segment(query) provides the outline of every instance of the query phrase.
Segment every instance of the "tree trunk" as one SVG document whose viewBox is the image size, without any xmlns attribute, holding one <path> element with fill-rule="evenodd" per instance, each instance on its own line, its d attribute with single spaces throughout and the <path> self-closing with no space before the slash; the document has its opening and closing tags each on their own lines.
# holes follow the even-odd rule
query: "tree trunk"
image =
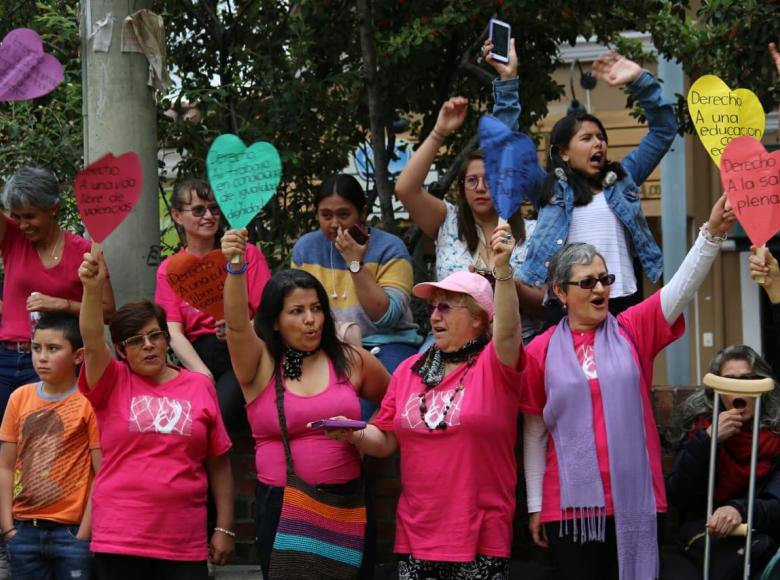
<svg viewBox="0 0 780 580">
<path fill-rule="evenodd" d="M 392 203 L 393 189 L 388 170 L 389 156 L 385 134 L 385 120 L 387 116 L 380 98 L 380 87 L 378 81 L 375 50 L 374 33 L 369 0 L 357 0 L 357 10 L 363 66 L 363 75 L 367 94 L 371 137 L 371 145 L 373 150 L 374 180 L 376 190 L 379 198 L 383 225 L 385 230 L 394 232 L 396 228 Z"/>
</svg>

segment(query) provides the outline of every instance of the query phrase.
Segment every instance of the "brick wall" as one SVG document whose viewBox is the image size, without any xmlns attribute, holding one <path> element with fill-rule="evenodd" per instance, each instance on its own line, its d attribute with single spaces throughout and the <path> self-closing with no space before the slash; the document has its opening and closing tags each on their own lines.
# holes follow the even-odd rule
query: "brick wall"
<svg viewBox="0 0 780 580">
<path fill-rule="evenodd" d="M 236 487 L 235 527 L 237 534 L 236 563 L 257 563 L 253 540 L 254 536 L 254 496 L 255 484 L 254 443 L 247 427 L 233 434 L 234 447 L 232 461 Z M 385 459 L 366 458 L 366 474 L 372 498 L 377 524 L 377 561 L 388 561 L 393 559 L 392 553 L 396 507 L 400 491 L 398 455 Z M 514 529 L 513 557 L 518 559 L 544 561 L 547 555 L 533 546 L 527 528 L 524 482 L 522 475 L 522 447 L 519 443 L 516 450 L 519 471 L 517 497 L 518 501 Z M 653 390 L 653 402 L 657 422 L 662 434 L 669 425 L 675 408 L 679 408 L 690 394 L 700 387 L 692 386 L 655 386 Z M 667 448 L 664 453 L 664 470 L 668 469 L 673 457 Z M 674 514 L 670 514 L 667 537 L 671 537 L 675 526 Z"/>
</svg>

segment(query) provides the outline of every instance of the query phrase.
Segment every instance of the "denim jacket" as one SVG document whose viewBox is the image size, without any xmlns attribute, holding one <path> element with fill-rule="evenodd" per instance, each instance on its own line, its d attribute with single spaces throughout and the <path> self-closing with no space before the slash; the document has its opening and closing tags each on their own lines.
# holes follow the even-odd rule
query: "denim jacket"
<svg viewBox="0 0 780 580">
<path fill-rule="evenodd" d="M 604 193 L 607 204 L 627 229 L 644 270 L 650 280 L 656 282 L 661 276 L 663 263 L 661 251 L 653 237 L 641 208 L 639 187 L 656 167 L 673 142 L 677 129 L 677 124 L 672 104 L 662 96 L 660 85 L 655 77 L 646 70 L 628 87 L 643 109 L 648 122 L 649 132 L 642 139 L 638 147 L 620 162 L 628 176 L 606 188 Z M 527 256 L 518 277 L 527 284 L 540 288 L 546 282 L 550 261 L 567 241 L 574 205 L 574 192 L 566 181 L 558 180 L 554 187 L 552 199 L 539 209 L 542 186 L 548 175 L 540 166 L 533 177 L 535 198 L 531 200 L 539 211 L 536 230 L 528 242 Z M 517 131 L 520 108 L 517 78 L 504 81 L 494 80 L 494 115 L 512 129 Z"/>
</svg>

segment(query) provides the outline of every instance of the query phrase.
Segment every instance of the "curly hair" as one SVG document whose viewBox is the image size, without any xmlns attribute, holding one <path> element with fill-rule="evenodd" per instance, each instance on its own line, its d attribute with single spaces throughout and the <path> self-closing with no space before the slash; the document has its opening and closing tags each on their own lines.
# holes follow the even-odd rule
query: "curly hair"
<svg viewBox="0 0 780 580">
<path fill-rule="evenodd" d="M 780 434 L 780 391 L 770 365 L 755 350 L 748 346 L 739 344 L 723 348 L 712 360 L 708 372 L 719 376 L 726 361 L 737 360 L 745 361 L 750 367 L 753 375 L 773 379 L 775 383 L 775 388 L 761 396 L 761 425 L 769 429 L 776 434 Z M 673 417 L 672 424 L 667 433 L 667 439 L 674 447 L 684 440 L 691 432 L 697 419 L 701 417 L 708 417 L 712 416 L 713 398 L 713 391 L 709 389 L 701 389 L 690 396 L 682 407 Z"/>
</svg>

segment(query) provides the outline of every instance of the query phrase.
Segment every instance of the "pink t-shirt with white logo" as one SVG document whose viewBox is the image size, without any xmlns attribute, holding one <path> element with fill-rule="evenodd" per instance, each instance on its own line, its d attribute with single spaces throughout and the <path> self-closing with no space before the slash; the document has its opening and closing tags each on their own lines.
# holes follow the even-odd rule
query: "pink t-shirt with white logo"
<svg viewBox="0 0 780 580">
<path fill-rule="evenodd" d="M 62 253 L 59 262 L 49 269 L 44 268 L 35 246 L 30 243 L 13 220 L 7 217 L 7 227 L 0 246 L 5 274 L 3 285 L 3 301 L 2 318 L 0 322 L 0 340 L 9 341 L 31 341 L 30 313 L 26 309 L 27 298 L 34 292 L 77 302 L 81 301 L 83 288 L 78 275 L 78 269 L 83 260 L 83 254 L 90 251 L 92 243 L 65 230 Z"/>
<path fill-rule="evenodd" d="M 649 463 L 658 512 L 667 512 L 667 507 L 661 457 L 661 446 L 650 400 L 652 384 L 652 369 L 655 356 L 666 346 L 681 336 L 684 331 L 684 320 L 681 315 L 672 326 L 666 322 L 661 307 L 659 292 L 639 304 L 617 315 L 621 333 L 631 347 L 635 362 L 641 371 L 641 397 Z M 594 442 L 604 491 L 607 516 L 614 514 L 611 492 L 608 439 L 600 385 L 594 357 L 595 330 L 585 331 L 572 331 L 575 351 L 589 385 L 592 404 Z M 544 374 L 548 346 L 555 326 L 533 340 L 527 347 L 528 362 L 525 372 L 527 387 L 523 394 L 521 409 L 528 414 L 542 415 L 546 401 Z M 552 435 L 548 433 L 547 457 L 544 476 L 541 521 L 545 523 L 561 520 L 559 468 Z"/>
<path fill-rule="evenodd" d="M 411 553 L 416 559 L 459 562 L 472 561 L 479 555 L 509 558 L 511 550 L 517 468 L 515 454 L 519 397 L 523 384 L 522 374 L 500 362 L 491 341 L 469 369 L 465 362 L 444 378 L 439 385 L 427 392 L 419 376 L 410 369 L 419 356 L 410 357 L 396 369 L 374 424 L 382 430 L 395 432 L 400 448 L 402 489 L 397 512 L 395 553 Z M 420 393 L 424 393 L 425 412 L 421 411 Z M 522 351 L 516 368 L 522 368 L 524 357 Z M 434 429 L 443 421 L 447 429 Z"/>
<path fill-rule="evenodd" d="M 227 453 L 231 445 L 220 414 L 214 386 L 204 375 L 181 369 L 174 379 L 158 385 L 132 372 L 125 363 L 112 359 L 99 381 L 91 391 L 87 388 L 84 367 L 79 378 L 79 388 L 92 404 L 98 421 L 103 459 L 93 487 L 93 527 L 91 548 L 92 552 L 121 554 L 162 559 L 201 561 L 208 558 L 206 519 L 208 483 L 204 460 Z"/>
</svg>

